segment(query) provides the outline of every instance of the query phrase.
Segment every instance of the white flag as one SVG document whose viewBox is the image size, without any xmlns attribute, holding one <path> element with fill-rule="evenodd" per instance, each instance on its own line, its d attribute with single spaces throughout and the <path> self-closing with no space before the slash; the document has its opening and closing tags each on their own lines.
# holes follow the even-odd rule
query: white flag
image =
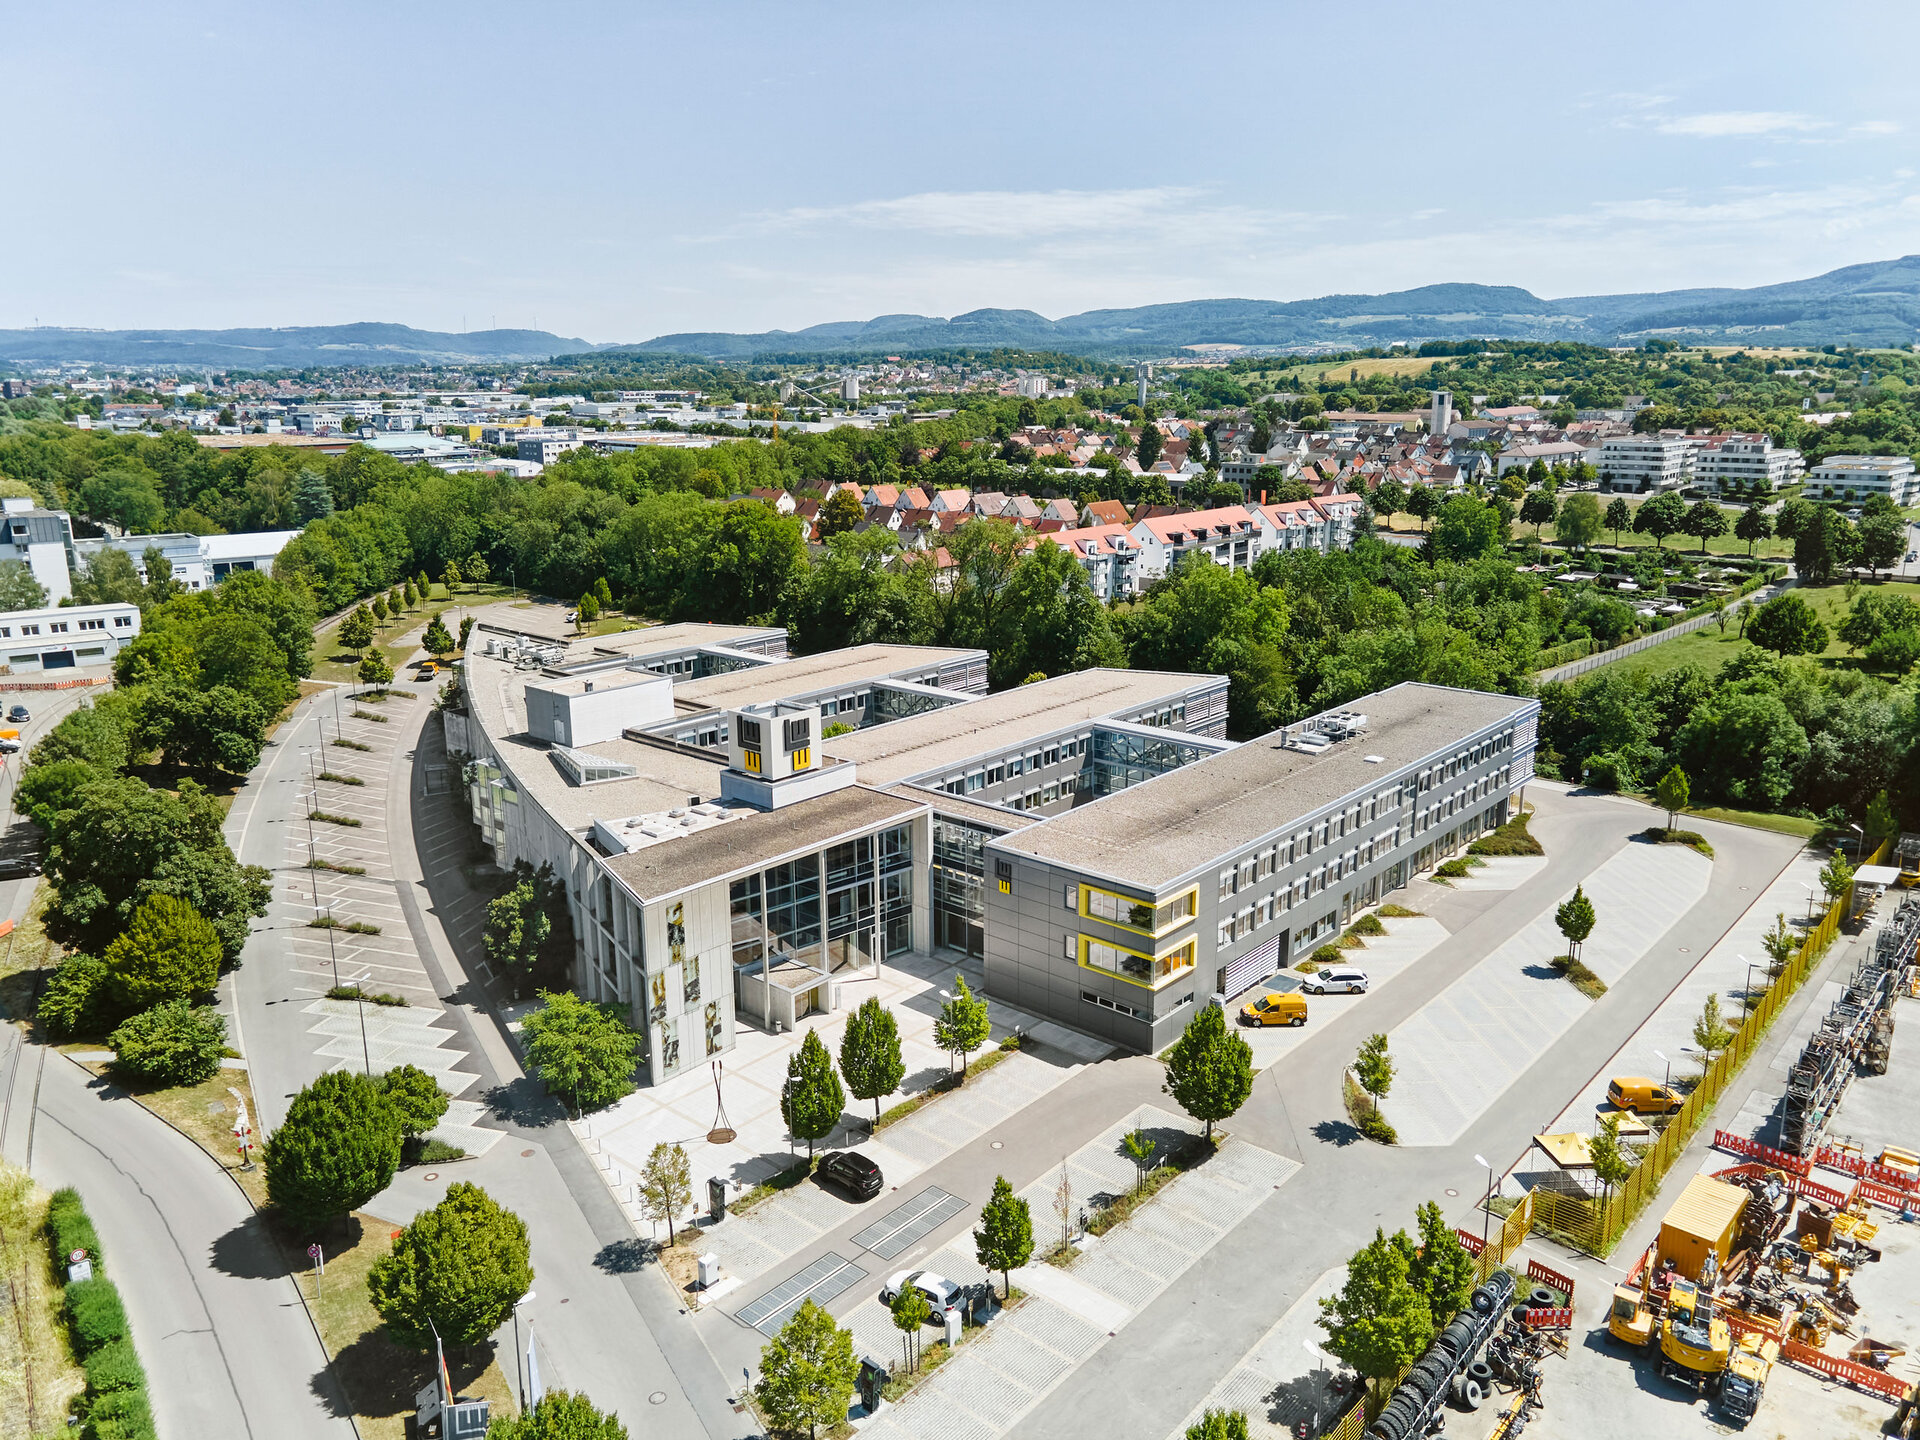
<svg viewBox="0 0 1920 1440">
<path fill-rule="evenodd" d="M 534 1327 L 530 1322 L 525 1359 L 528 1379 L 527 1400 L 529 1408 L 537 1405 L 542 1397 L 543 1392 L 537 1360 Z"/>
</svg>

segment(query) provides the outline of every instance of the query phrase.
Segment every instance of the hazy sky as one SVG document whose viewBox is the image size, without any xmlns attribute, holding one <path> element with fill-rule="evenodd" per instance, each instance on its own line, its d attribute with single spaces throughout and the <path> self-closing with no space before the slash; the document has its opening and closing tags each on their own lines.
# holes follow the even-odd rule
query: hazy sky
<svg viewBox="0 0 1920 1440">
<path fill-rule="evenodd" d="M 1325 4 L 624 4 L 1 4 L 0 326 L 209 327 L 391 320 L 437 330 L 531 325 L 596 341 L 635 341 L 676 330 L 789 328 L 888 313 L 1025 307 L 1047 314 L 1216 296 L 1286 299 L 1456 280 L 1521 285 L 1543 296 L 1775 282 L 1920 249 L 1920 105 L 1911 77 L 1920 7 L 1906 3 Z"/>
</svg>

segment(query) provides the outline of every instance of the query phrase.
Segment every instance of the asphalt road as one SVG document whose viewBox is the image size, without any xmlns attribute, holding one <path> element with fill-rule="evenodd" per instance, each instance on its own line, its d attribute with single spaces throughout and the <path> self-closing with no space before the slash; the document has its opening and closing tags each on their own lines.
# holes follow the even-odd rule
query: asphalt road
<svg viewBox="0 0 1920 1440">
<path fill-rule="evenodd" d="M 1165 1436 L 1316 1281 L 1367 1241 L 1373 1228 L 1412 1227 L 1416 1205 L 1437 1199 L 1455 1223 L 1467 1224 L 1488 1176 L 1472 1157 L 1484 1154 L 1503 1172 L 1594 1075 L 1785 866 L 1800 843 L 1787 836 L 1700 821 L 1718 854 L 1707 897 L 1674 925 L 1571 1033 L 1544 1055 L 1450 1146 L 1398 1149 L 1365 1143 L 1345 1120 L 1340 1077 L 1368 1034 L 1390 1030 L 1458 980 L 1529 917 L 1626 844 L 1650 821 L 1647 807 L 1600 797 L 1566 797 L 1536 786 L 1534 831 L 1549 853 L 1546 867 L 1513 892 L 1443 891 L 1428 886 L 1414 903 L 1440 918 L 1452 934 L 1390 987 L 1334 1020 L 1258 1077 L 1251 1100 L 1229 1125 L 1240 1138 L 1303 1162 L 1303 1171 L 1192 1267 L 1022 1419 L 1011 1433 L 1022 1437 Z"/>
<path fill-rule="evenodd" d="M 229 1178 L 193 1143 L 72 1061 L 46 1053 L 34 1128 L 32 1174 L 47 1187 L 77 1186 L 99 1231 L 109 1273 L 122 1293 L 149 1387 L 159 1434 L 170 1437 L 247 1437 L 259 1440 L 353 1440 L 355 1433 L 303 1305 L 256 1213 Z"/>
</svg>

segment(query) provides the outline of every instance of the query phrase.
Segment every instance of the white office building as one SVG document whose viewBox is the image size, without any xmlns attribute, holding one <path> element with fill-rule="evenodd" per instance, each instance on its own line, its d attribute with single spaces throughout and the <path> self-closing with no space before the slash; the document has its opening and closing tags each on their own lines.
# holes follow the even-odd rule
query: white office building
<svg viewBox="0 0 1920 1440">
<path fill-rule="evenodd" d="M 254 570 L 270 572 L 275 558 L 299 530 L 201 535 L 182 533 L 141 534 L 74 541 L 72 547 L 75 566 L 106 549 L 118 549 L 128 554 L 142 579 L 146 579 L 146 553 L 157 546 L 172 567 L 173 578 L 190 591 L 208 589 L 235 573 Z"/>
<path fill-rule="evenodd" d="M 1807 490 L 1819 499 L 1862 500 L 1874 495 L 1887 496 L 1895 505 L 1904 507 L 1915 503 L 1917 490 L 1915 465 L 1907 456 L 1843 456 L 1830 456 L 1807 475 Z"/>
<path fill-rule="evenodd" d="M 71 596 L 71 570 L 74 543 L 70 518 L 66 512 L 38 508 L 30 498 L 10 497 L 0 500 L 0 560 L 13 560 L 26 564 L 51 601 L 56 603 Z"/>
<path fill-rule="evenodd" d="M 1694 482 L 1712 488 L 1718 493 L 1752 492 L 1757 485 L 1763 493 L 1793 482 L 1804 472 L 1804 461 L 1798 449 L 1774 446 L 1770 436 L 1763 434 L 1729 434 L 1695 438 Z"/>
<path fill-rule="evenodd" d="M 1688 439 L 1638 435 L 1608 437 L 1603 443 L 1598 469 L 1602 488 L 1635 493 L 1648 493 L 1680 488 L 1692 482 L 1695 448 Z"/>
<path fill-rule="evenodd" d="M 50 607 L 0 613 L 0 656 L 8 673 L 37 672 L 110 664 L 121 648 L 140 633 L 141 614 L 137 604 L 117 603 L 91 606 Z"/>
</svg>

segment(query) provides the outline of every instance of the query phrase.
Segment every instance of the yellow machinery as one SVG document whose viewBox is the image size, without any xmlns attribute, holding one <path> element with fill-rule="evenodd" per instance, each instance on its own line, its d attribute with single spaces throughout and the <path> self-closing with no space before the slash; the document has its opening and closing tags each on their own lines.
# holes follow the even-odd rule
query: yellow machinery
<svg viewBox="0 0 1920 1440">
<path fill-rule="evenodd" d="M 1780 1349 L 1779 1342 L 1758 1331 L 1748 1331 L 1742 1335 L 1730 1358 L 1721 1383 L 1720 1406 L 1723 1414 L 1731 1421 L 1743 1427 L 1755 1416 L 1763 1398 L 1765 1385 Z"/>
<path fill-rule="evenodd" d="M 1619 1286 L 1614 1289 L 1612 1306 L 1609 1317 L 1609 1336 L 1622 1343 L 1643 1347 L 1649 1344 L 1654 1328 L 1654 1316 L 1641 1289 L 1633 1286 Z"/>
<path fill-rule="evenodd" d="M 1896 859 L 1900 870 L 1899 883 L 1905 887 L 1911 887 L 1920 882 L 1920 833 L 1906 832 L 1901 834 L 1896 846 Z"/>
<path fill-rule="evenodd" d="M 1732 1352 L 1731 1333 L 1727 1322 L 1716 1313 L 1712 1301 L 1690 1281 L 1676 1279 L 1672 1285 L 1660 1337 L 1663 1375 L 1711 1391 L 1718 1388 L 1720 1377 L 1727 1370 Z"/>
</svg>

